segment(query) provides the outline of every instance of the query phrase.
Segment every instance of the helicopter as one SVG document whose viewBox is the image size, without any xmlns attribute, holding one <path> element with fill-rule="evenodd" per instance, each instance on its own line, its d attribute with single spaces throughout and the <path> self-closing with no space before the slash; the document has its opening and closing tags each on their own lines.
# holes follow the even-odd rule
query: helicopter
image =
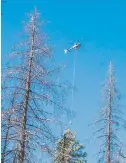
<svg viewBox="0 0 126 163">
<path fill-rule="evenodd" d="M 80 48 L 81 47 L 81 43 L 79 41 L 75 43 L 74 42 L 73 46 L 68 49 L 64 49 L 64 53 L 67 54 L 67 52 L 70 52 L 75 49 L 75 50 Z"/>
</svg>

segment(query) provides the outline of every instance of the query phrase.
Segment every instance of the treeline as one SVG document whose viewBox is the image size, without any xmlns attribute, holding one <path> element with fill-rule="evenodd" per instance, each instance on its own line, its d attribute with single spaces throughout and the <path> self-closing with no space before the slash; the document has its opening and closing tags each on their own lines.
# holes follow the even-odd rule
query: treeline
<svg viewBox="0 0 126 163">
<path fill-rule="evenodd" d="M 69 108 L 67 108 L 66 101 L 72 87 L 68 82 L 61 83 L 57 80 L 64 66 L 58 66 L 52 62 L 53 56 L 51 47 L 48 42 L 49 38 L 43 31 L 43 25 L 46 23 L 39 20 L 40 15 L 35 8 L 34 11 L 27 16 L 29 16 L 29 20 L 23 31 L 22 40 L 13 47 L 13 51 L 10 57 L 14 57 L 9 65 L 3 69 L 2 74 L 2 115 L 1 146 L 1 163 L 37 163 L 42 162 L 43 158 L 42 153 L 48 153 L 52 159 L 51 162 L 58 163 L 83 163 L 87 162 L 87 155 L 85 147 L 76 139 L 76 134 L 69 129 L 66 130 L 59 140 L 58 136 L 52 131 L 53 125 L 62 125 L 62 120 L 61 115 L 66 114 L 70 114 Z M 114 69 L 111 62 L 108 69 L 108 74 L 107 79 L 103 88 L 103 105 L 99 114 L 99 118 L 95 121 L 96 131 L 93 135 L 95 134 L 97 138 L 102 140 L 103 144 L 101 144 L 98 155 L 98 162 L 113 163 L 117 163 L 124 162 L 125 158 L 125 154 L 123 152 L 123 144 L 116 134 L 119 129 L 126 127 L 122 112 L 120 106 L 120 97 L 118 89 L 116 87 L 116 82 L 114 74 Z"/>
</svg>

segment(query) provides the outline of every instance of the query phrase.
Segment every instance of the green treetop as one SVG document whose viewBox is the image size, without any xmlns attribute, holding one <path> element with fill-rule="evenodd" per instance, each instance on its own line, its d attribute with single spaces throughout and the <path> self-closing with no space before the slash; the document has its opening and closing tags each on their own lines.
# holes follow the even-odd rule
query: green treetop
<svg viewBox="0 0 126 163">
<path fill-rule="evenodd" d="M 85 158 L 87 154 L 88 153 L 84 152 L 84 146 L 80 145 L 78 141 L 76 139 L 76 135 L 69 129 L 64 132 L 63 138 L 60 139 L 57 143 L 56 150 L 54 158 L 54 163 L 82 163 L 86 162 Z"/>
</svg>

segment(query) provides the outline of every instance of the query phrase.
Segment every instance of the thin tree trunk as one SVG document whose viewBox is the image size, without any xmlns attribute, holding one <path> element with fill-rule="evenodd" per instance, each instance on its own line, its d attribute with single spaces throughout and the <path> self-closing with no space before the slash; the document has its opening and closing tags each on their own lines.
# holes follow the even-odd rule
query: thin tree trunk
<svg viewBox="0 0 126 163">
<path fill-rule="evenodd" d="M 17 153 L 15 151 L 14 160 L 13 158 L 13 163 L 16 163 L 16 157 Z"/>
<path fill-rule="evenodd" d="M 10 126 L 9 127 L 10 123 L 10 120 L 11 116 L 10 114 L 8 121 L 7 126 L 8 124 L 7 132 L 6 133 L 4 146 L 2 154 L 2 158 L 1 163 L 4 163 L 6 150 L 7 146 L 8 139 Z"/>
<path fill-rule="evenodd" d="M 26 136 L 26 126 L 27 120 L 28 106 L 30 94 L 31 79 L 32 63 L 34 52 L 34 31 L 35 33 L 34 28 L 34 18 L 33 21 L 33 25 L 32 23 L 33 27 L 32 39 L 32 43 L 31 50 L 28 66 L 28 72 L 26 82 L 26 90 L 24 105 L 24 113 L 22 119 L 22 125 L 21 138 L 20 147 L 21 149 L 19 155 L 19 163 L 23 163 L 24 161 L 25 156 L 25 152 Z"/>
<path fill-rule="evenodd" d="M 11 114 L 10 114 L 7 121 L 7 132 L 6 133 L 4 146 L 3 150 L 2 155 L 1 163 L 4 163 L 5 159 L 5 155 L 7 147 L 7 144 L 9 140 L 8 139 L 10 127 L 11 118 Z M 14 101 L 14 97 L 12 100 L 12 107 L 13 109 Z"/>
<path fill-rule="evenodd" d="M 112 79 L 111 74 L 110 72 L 109 85 L 109 98 L 108 113 L 108 128 L 107 143 L 107 158 L 106 163 L 110 163 L 111 157 L 111 112 L 112 106 L 111 108 L 112 98 L 112 83 L 111 79 L 112 81 L 111 77 Z"/>
</svg>

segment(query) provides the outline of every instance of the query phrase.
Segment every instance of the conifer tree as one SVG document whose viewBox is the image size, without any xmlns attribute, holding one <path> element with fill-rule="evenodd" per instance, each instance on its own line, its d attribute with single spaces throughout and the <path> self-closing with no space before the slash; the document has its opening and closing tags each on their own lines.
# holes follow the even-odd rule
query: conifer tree
<svg viewBox="0 0 126 163">
<path fill-rule="evenodd" d="M 120 128 L 125 128 L 125 122 L 123 118 L 123 114 L 121 110 L 120 99 L 120 95 L 118 90 L 116 87 L 116 82 L 114 74 L 114 69 L 112 63 L 110 63 L 109 66 L 108 71 L 107 80 L 104 85 L 103 90 L 103 100 L 102 107 L 100 111 L 100 115 L 98 119 L 95 123 L 96 126 L 99 127 L 94 134 L 95 134 L 97 138 L 103 142 L 103 143 L 100 148 L 99 155 L 98 153 L 99 158 L 98 160 L 99 162 L 110 163 L 118 162 L 117 159 L 117 155 L 120 157 L 125 157 L 120 152 L 121 149 L 123 144 L 117 135 L 118 135 L 118 130 L 122 129 Z"/>
<path fill-rule="evenodd" d="M 63 136 L 64 137 L 60 139 L 57 143 L 55 155 L 54 159 L 54 163 L 82 163 L 86 162 L 85 157 L 86 159 L 86 152 L 84 152 L 84 146 L 80 145 L 78 141 L 77 142 L 75 134 L 72 131 L 68 129 L 69 130 L 66 130 Z"/>
<path fill-rule="evenodd" d="M 52 49 L 48 42 L 48 36 L 44 33 L 43 28 L 44 22 L 39 21 L 39 14 L 35 7 L 33 12 L 29 16 L 29 23 L 25 26 L 22 38 L 24 39 L 14 46 L 12 54 L 14 58 L 10 60 L 11 64 L 5 69 L 2 77 L 3 81 L 2 88 L 2 163 L 11 163 L 9 162 L 18 163 L 33 162 L 38 159 L 35 152 L 38 151 L 37 155 L 39 155 L 44 151 L 51 153 L 50 145 L 55 143 L 56 138 L 51 129 L 54 122 L 55 123 L 60 123 L 57 114 L 60 115 L 67 111 L 65 104 L 65 99 L 69 88 L 69 84 L 65 83 L 66 84 L 61 83 L 57 80 L 60 72 L 63 68 L 63 66 L 56 66 L 52 61 L 53 56 L 52 53 Z M 55 116 L 54 113 L 54 107 L 55 109 Z"/>
</svg>

